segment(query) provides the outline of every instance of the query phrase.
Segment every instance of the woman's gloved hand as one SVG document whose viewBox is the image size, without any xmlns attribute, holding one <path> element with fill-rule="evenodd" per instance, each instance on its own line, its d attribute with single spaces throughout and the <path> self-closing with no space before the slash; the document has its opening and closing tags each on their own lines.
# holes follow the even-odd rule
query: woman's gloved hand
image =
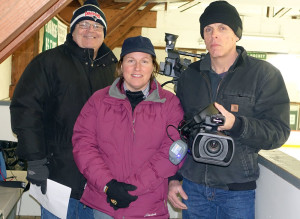
<svg viewBox="0 0 300 219">
<path fill-rule="evenodd" d="M 133 196 L 128 193 L 128 191 L 133 191 L 137 189 L 137 187 L 133 185 L 120 182 L 119 182 L 113 178 L 111 181 L 107 183 L 104 189 L 104 191 L 107 195 L 107 201 L 110 205 L 112 207 L 116 210 L 120 208 L 124 208 L 129 207 L 130 203 L 137 200 L 138 196 Z"/>
</svg>

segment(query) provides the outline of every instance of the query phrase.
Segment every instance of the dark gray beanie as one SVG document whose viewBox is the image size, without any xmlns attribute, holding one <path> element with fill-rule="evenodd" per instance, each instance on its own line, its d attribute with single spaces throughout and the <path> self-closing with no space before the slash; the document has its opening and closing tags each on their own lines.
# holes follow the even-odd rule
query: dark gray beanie
<svg viewBox="0 0 300 219">
<path fill-rule="evenodd" d="M 152 44 L 149 38 L 141 36 L 137 36 L 135 37 L 131 37 L 124 40 L 120 57 L 121 58 L 130 53 L 135 52 L 142 52 L 147 53 L 156 57 L 156 56 L 153 45 Z"/>
<path fill-rule="evenodd" d="M 203 39 L 204 37 L 203 32 L 205 27 L 210 24 L 217 23 L 222 23 L 228 25 L 233 31 L 238 38 L 241 39 L 242 35 L 242 22 L 238 12 L 234 6 L 225 1 L 215 1 L 210 4 L 204 11 L 199 20 L 200 22 L 200 32 Z"/>
<path fill-rule="evenodd" d="M 91 20 L 96 22 L 100 24 L 104 27 L 103 32 L 104 30 L 104 37 L 106 36 L 107 24 L 105 16 L 103 12 L 99 7 L 97 0 L 86 0 L 83 6 L 82 6 L 73 12 L 73 16 L 71 20 L 70 29 L 71 34 L 74 31 L 76 24 L 83 20 Z"/>
</svg>

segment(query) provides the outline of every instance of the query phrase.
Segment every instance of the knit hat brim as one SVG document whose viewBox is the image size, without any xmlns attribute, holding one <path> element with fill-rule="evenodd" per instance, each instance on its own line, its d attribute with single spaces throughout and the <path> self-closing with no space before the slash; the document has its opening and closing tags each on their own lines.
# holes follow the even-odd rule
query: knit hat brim
<svg viewBox="0 0 300 219">
<path fill-rule="evenodd" d="M 83 20 L 89 20 L 94 21 L 100 24 L 104 27 L 103 29 L 104 33 L 104 37 L 106 36 L 107 24 L 105 16 L 102 10 L 100 9 L 98 4 L 97 1 L 87 0 L 84 5 L 73 12 L 73 16 L 71 20 L 70 29 L 71 34 L 74 31 L 76 24 Z"/>
<path fill-rule="evenodd" d="M 200 20 L 200 32 L 203 39 L 204 37 L 204 29 L 207 25 L 215 23 L 222 23 L 228 25 L 233 31 L 238 38 L 241 39 L 242 35 L 242 21 L 235 7 L 225 1 L 216 1 L 214 2 L 213 2 L 208 6 L 200 17 L 199 22 Z"/>
</svg>

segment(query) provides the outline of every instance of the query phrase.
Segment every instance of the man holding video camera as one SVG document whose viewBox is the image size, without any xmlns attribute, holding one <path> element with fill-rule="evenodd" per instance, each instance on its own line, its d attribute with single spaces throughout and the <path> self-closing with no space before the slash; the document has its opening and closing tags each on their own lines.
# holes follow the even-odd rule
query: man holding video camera
<svg viewBox="0 0 300 219">
<path fill-rule="evenodd" d="M 215 103 L 215 106 L 225 118 L 225 124 L 218 127 L 218 131 L 226 133 L 234 140 L 235 152 L 231 163 L 227 166 L 223 166 L 195 161 L 189 153 L 183 166 L 176 175 L 169 179 L 169 201 L 175 208 L 183 209 L 182 213 L 183 219 L 192 218 L 236 218 L 251 219 L 255 217 L 255 195 L 256 181 L 259 176 L 258 153 L 261 149 L 268 150 L 277 148 L 284 144 L 290 134 L 289 119 L 289 97 L 280 71 L 269 63 L 249 56 L 243 47 L 236 46 L 236 42 L 242 37 L 242 21 L 235 7 L 224 1 L 215 1 L 208 6 L 200 17 L 200 29 L 201 35 L 205 42 L 208 52 L 203 59 L 192 64 L 188 68 L 179 78 L 177 88 L 177 96 L 179 97 L 185 113 L 185 119 L 189 120 L 197 113 L 211 103 Z M 183 198 L 182 203 L 177 194 Z"/>
</svg>

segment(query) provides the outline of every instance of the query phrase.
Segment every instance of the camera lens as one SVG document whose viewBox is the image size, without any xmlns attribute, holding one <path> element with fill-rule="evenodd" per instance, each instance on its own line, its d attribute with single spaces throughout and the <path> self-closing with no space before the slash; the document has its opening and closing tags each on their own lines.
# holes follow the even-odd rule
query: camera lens
<svg viewBox="0 0 300 219">
<path fill-rule="evenodd" d="M 223 150 L 222 143 L 217 139 L 211 138 L 213 139 L 208 139 L 206 143 L 205 144 L 205 148 L 204 148 L 206 153 L 211 156 L 218 156 L 222 151 Z"/>
</svg>

